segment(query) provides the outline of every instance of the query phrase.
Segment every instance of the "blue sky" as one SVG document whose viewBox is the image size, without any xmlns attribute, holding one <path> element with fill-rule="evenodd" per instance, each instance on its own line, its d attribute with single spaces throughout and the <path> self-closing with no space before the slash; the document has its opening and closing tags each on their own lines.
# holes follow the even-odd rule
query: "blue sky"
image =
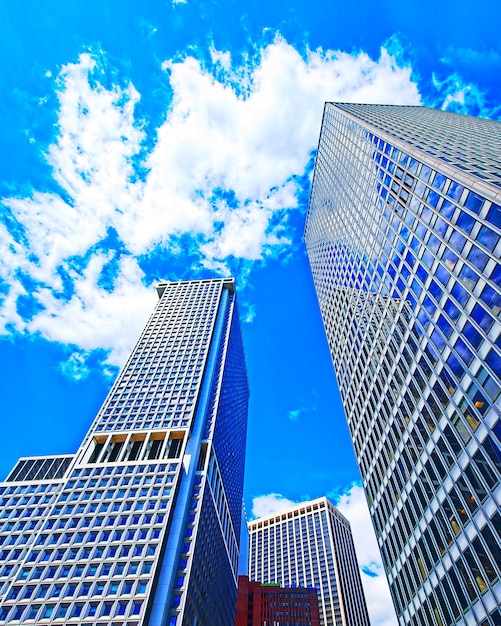
<svg viewBox="0 0 501 626">
<path fill-rule="evenodd" d="M 302 499 L 330 494 L 352 521 L 373 625 L 395 625 L 358 481 L 359 477 L 338 396 L 302 241 L 310 179 L 325 100 L 423 104 L 500 119 L 501 58 L 498 28 L 501 10 L 496 0 L 395 2 L 260 1 L 243 5 L 235 0 L 178 2 L 97 0 L 34 3 L 20 0 L 0 4 L 1 69 L 0 162 L 0 383 L 2 422 L 1 473 L 5 476 L 20 455 L 74 452 L 156 301 L 154 286 L 159 279 L 173 280 L 231 274 L 237 277 L 251 390 L 245 499 L 248 515 L 266 513 Z"/>
</svg>

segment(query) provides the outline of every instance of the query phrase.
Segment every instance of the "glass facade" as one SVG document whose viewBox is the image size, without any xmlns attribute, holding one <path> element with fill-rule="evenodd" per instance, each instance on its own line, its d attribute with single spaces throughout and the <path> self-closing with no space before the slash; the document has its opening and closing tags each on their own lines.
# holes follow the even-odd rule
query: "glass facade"
<svg viewBox="0 0 501 626">
<path fill-rule="evenodd" d="M 425 625 L 499 625 L 501 596 L 501 512 L 500 331 L 501 137 L 500 123 L 419 107 L 337 104 L 326 103 L 305 232 L 305 239 L 320 307 L 346 415 L 400 624 Z"/>
<path fill-rule="evenodd" d="M 159 303 L 75 456 L 20 460 L 0 489 L 0 624 L 94 624 L 98 626 L 152 626 L 202 623 L 230 625 L 234 623 L 247 421 L 248 386 L 233 279 L 223 279 L 159 284 Z M 230 473 L 227 458 L 231 457 L 233 469 Z"/>
<path fill-rule="evenodd" d="M 267 584 L 278 584 L 283 587 L 298 587 L 313 588 L 317 590 L 321 626 L 369 626 L 369 620 L 349 521 L 324 497 L 309 502 L 305 502 L 287 511 L 248 522 L 249 538 L 249 580 Z"/>
</svg>

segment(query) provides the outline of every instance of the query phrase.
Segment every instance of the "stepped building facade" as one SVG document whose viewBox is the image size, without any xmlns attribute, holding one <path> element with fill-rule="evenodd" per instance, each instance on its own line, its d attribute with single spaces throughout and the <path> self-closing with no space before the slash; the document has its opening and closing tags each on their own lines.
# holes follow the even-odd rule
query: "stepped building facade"
<svg viewBox="0 0 501 626">
<path fill-rule="evenodd" d="M 235 613 L 247 419 L 248 385 L 233 278 L 159 284 L 160 300 L 76 454 L 71 455 L 21 459 L 0 487 L 0 624 L 92 624 L 98 626 L 234 625 Z"/>
</svg>

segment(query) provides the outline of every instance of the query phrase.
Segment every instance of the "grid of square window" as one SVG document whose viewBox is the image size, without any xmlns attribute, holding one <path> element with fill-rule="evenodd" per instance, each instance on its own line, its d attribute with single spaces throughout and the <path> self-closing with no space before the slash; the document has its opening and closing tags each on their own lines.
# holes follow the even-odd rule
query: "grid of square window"
<svg viewBox="0 0 501 626">
<path fill-rule="evenodd" d="M 217 351 L 211 357 L 214 375 L 207 406 L 205 422 L 200 433 L 202 440 L 186 525 L 181 535 L 182 544 L 177 564 L 177 580 L 169 609 L 169 625 L 194 622 L 211 623 L 215 614 L 223 624 L 233 619 L 238 571 L 239 544 L 247 415 L 249 391 L 235 296 L 230 290 L 227 294 L 227 305 L 221 318 L 220 337 Z"/>
<path fill-rule="evenodd" d="M 197 283 L 165 283 L 162 297 L 110 393 L 104 403 L 94 425 L 95 432 L 144 428 L 188 427 L 192 418 L 196 399 L 199 390 L 223 283 L 219 281 L 201 281 Z"/>
<path fill-rule="evenodd" d="M 496 186 L 501 188 L 501 132 L 499 123 L 483 118 L 476 118 L 426 107 L 375 105 L 336 103 L 338 109 L 354 115 L 358 118 L 384 131 L 393 137 L 419 149 L 429 155 Z"/>
<path fill-rule="evenodd" d="M 475 604 L 477 614 L 488 614 L 491 601 L 501 601 L 499 533 L 491 513 L 498 507 L 501 470 L 501 428 L 498 409 L 501 364 L 499 344 L 501 208 L 433 168 L 408 154 L 404 145 L 379 136 L 327 104 L 306 227 L 306 238 L 315 284 L 346 413 L 394 597 L 402 622 L 428 623 L 422 615 L 422 591 L 428 599 L 423 604 L 444 623 L 453 624 Z M 467 608 L 454 596 L 436 609 L 432 607 L 434 594 L 442 594 L 457 572 L 462 590 L 473 589 Z M 446 553 L 454 564 L 436 587 L 430 584 Z"/>
<path fill-rule="evenodd" d="M 146 595 L 150 588 L 169 511 L 171 490 L 179 469 L 179 463 L 75 469 L 65 484 L 41 484 L 34 488 L 27 485 L 0 488 L 3 498 L 0 539 L 9 555 L 2 554 L 3 567 L 0 574 L 5 582 L 2 590 L 5 594 L 0 611 L 0 619 L 7 623 L 32 620 L 36 623 L 71 619 L 87 621 L 99 618 L 107 624 L 117 617 L 124 620 L 143 617 Z M 122 621 L 128 624 L 140 622 Z"/>
</svg>

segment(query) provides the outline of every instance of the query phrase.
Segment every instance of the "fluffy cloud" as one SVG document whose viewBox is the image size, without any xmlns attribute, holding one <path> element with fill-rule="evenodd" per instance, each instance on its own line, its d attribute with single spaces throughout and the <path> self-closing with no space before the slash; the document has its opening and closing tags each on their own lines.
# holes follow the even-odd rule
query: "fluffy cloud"
<svg viewBox="0 0 501 626">
<path fill-rule="evenodd" d="M 253 500 L 252 514 L 254 518 L 262 517 L 283 511 L 289 509 L 297 504 L 297 502 L 292 501 L 280 494 L 274 493 L 264 495 L 255 497 Z"/>
<path fill-rule="evenodd" d="M 371 520 L 363 489 L 360 485 L 353 484 L 340 495 L 338 491 L 328 494 L 339 510 L 350 522 L 358 560 L 361 572 L 361 576 L 372 626 L 397 626 L 398 622 L 395 613 Z M 285 497 L 280 494 L 272 493 L 253 498 L 253 517 L 261 517 L 286 510 L 299 503 Z"/>
<path fill-rule="evenodd" d="M 204 66 L 192 56 L 163 63 L 173 96 L 163 124 L 158 128 L 155 140 L 146 136 L 134 110 L 140 96 L 132 84 L 124 82 L 106 87 L 99 81 L 106 71 L 103 61 L 86 54 L 63 68 L 56 82 L 59 102 L 57 136 L 46 155 L 58 192 L 33 190 L 27 197 L 3 198 L 9 213 L 6 225 L 0 225 L 0 244 L 4 252 L 0 261 L 0 279 L 8 286 L 3 301 L 0 323 L 4 331 L 39 332 L 49 339 L 77 345 L 84 350 L 111 349 L 110 362 L 119 364 L 130 347 L 122 336 L 134 336 L 150 310 L 153 300 L 151 283 L 164 276 L 144 275 L 140 259 L 159 252 L 176 256 L 180 238 L 188 236 L 196 267 L 224 273 L 235 270 L 235 262 L 252 263 L 290 248 L 291 234 L 287 218 L 290 211 L 298 209 L 299 176 L 303 175 L 317 142 L 324 100 L 419 103 L 419 95 L 410 70 L 383 48 L 377 62 L 362 52 L 355 54 L 309 49 L 303 56 L 279 36 L 243 66 L 233 68 L 230 53 L 210 49 L 212 65 Z"/>
</svg>

